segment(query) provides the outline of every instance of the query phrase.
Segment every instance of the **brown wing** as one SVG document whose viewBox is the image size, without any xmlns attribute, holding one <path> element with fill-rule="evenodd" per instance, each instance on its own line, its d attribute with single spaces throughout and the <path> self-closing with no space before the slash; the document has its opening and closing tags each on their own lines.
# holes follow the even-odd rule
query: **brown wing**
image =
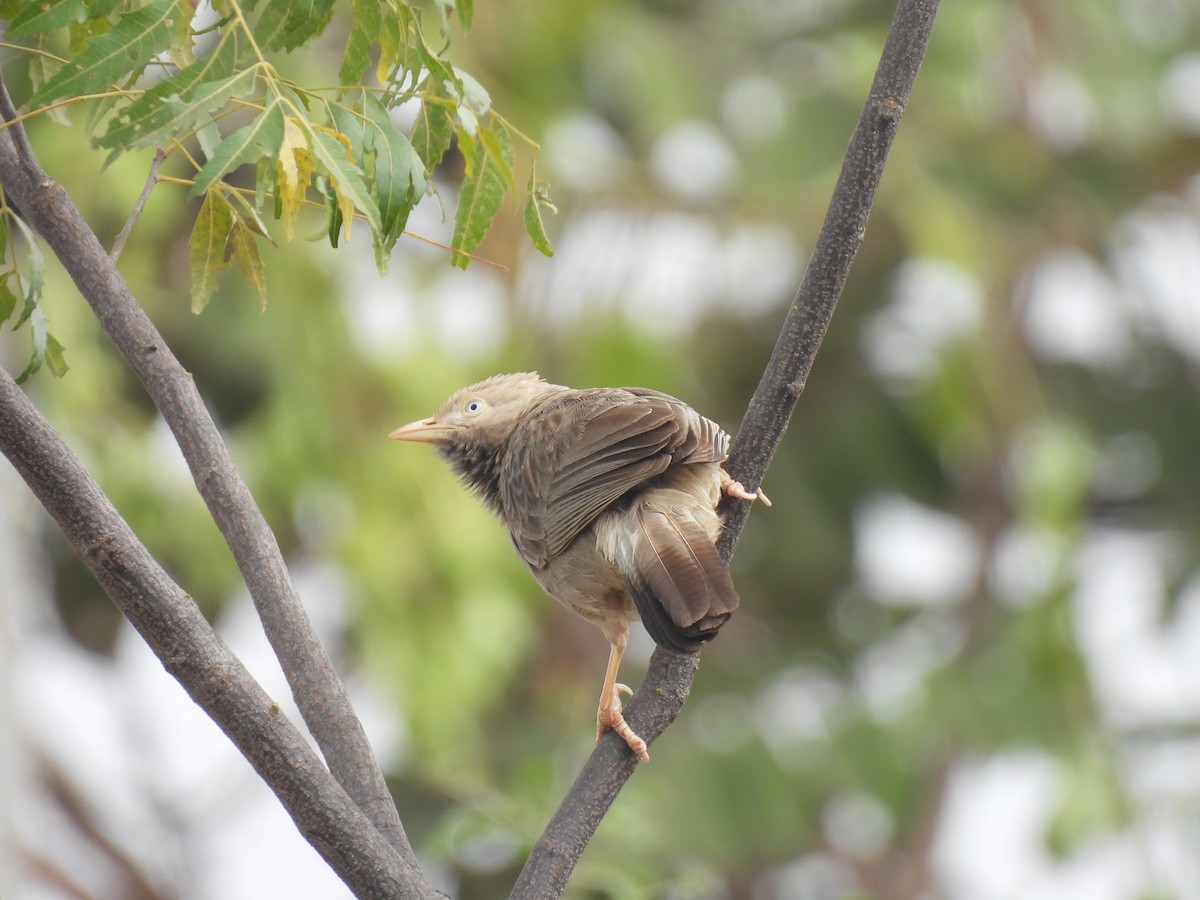
<svg viewBox="0 0 1200 900">
<path fill-rule="evenodd" d="M 510 438 L 501 470 L 501 494 L 506 518 L 516 548 L 530 566 L 542 567 L 559 554 L 603 511 L 629 491 L 674 465 L 724 460 L 729 438 L 717 425 L 674 398 L 654 392 L 623 389 L 593 389 L 553 398 L 533 412 Z"/>
</svg>

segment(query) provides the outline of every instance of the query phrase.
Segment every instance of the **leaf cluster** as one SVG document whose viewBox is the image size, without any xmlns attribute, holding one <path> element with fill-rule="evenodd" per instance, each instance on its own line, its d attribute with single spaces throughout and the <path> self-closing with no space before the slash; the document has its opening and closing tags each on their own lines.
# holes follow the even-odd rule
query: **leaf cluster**
<svg viewBox="0 0 1200 900">
<path fill-rule="evenodd" d="M 108 151 L 107 162 L 140 147 L 183 156 L 194 170 L 189 196 L 203 198 L 189 246 L 193 310 L 199 313 L 213 296 L 218 271 L 235 264 L 264 305 L 268 296 L 259 239 L 270 240 L 264 218 L 280 219 L 287 240 L 293 240 L 301 208 L 324 210 L 326 236 L 335 248 L 357 218 L 367 223 L 381 274 L 417 203 L 437 193 L 431 175 L 455 141 L 466 163 L 450 244 L 452 263 L 465 269 L 509 193 L 516 193 L 514 136 L 529 144 L 531 156 L 524 221 L 536 248 L 551 253 L 541 215 L 554 209 L 536 172 L 537 147 L 493 110 L 486 90 L 446 59 L 452 17 L 468 28 L 474 11 L 469 0 L 439 3 L 438 45 L 427 32 L 419 9 L 403 0 L 352 0 L 344 5 L 350 21 L 337 85 L 305 85 L 284 77 L 276 67 L 277 58 L 322 36 L 337 12 L 333 0 L 296 4 L 279 0 L 214 0 L 218 21 L 205 26 L 186 0 L 152 0 L 134 5 L 107 0 L 52 0 L 36 4 L 0 0 L 0 18 L 8 18 L 6 39 L 20 41 L 28 51 L 31 113 L 57 115 L 76 101 L 92 100 L 87 123 L 95 147 Z M 251 188 L 238 172 L 244 167 L 253 172 Z"/>
<path fill-rule="evenodd" d="M 45 260 L 28 227 L 3 200 L 0 192 L 0 267 L 0 325 L 6 322 L 21 308 L 12 326 L 15 331 L 28 321 L 31 331 L 32 348 L 28 364 L 15 380 L 22 384 L 45 364 L 56 377 L 67 372 L 63 345 L 49 332 L 45 316 L 38 302 L 42 293 L 45 274 Z M 11 252 L 10 223 L 21 236 L 29 251 L 24 256 Z"/>
</svg>

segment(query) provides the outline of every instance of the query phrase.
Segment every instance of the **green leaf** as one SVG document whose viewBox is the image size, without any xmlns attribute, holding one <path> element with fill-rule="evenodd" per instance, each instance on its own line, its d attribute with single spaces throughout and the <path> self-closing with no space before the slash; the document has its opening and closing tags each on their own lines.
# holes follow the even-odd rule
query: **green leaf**
<svg viewBox="0 0 1200 900">
<path fill-rule="evenodd" d="M 350 158 L 347 147 L 325 131 L 313 130 L 310 134 L 310 147 L 315 157 L 329 177 L 345 222 L 346 237 L 349 238 L 353 209 L 356 208 L 366 216 L 373 233 L 381 233 L 379 208 L 368 189 L 363 171 Z"/>
<path fill-rule="evenodd" d="M 53 3 L 37 2 L 26 2 L 12 18 L 5 33 L 10 37 L 25 37 L 62 28 L 74 22 L 81 22 L 85 17 L 85 0 L 59 0 Z"/>
<path fill-rule="evenodd" d="M 218 127 L 216 121 L 210 121 L 195 131 L 195 136 L 200 147 L 206 159 L 211 158 L 222 138 Z"/>
<path fill-rule="evenodd" d="M 63 377 L 70 368 L 65 360 L 65 349 L 61 342 L 51 334 L 47 334 L 45 350 L 45 361 L 52 375 L 56 377 Z"/>
<path fill-rule="evenodd" d="M 453 248 L 463 252 L 454 254 L 450 260 L 453 265 L 466 269 L 470 261 L 467 255 L 479 246 L 500 207 L 508 184 L 511 180 L 511 167 L 514 161 L 511 141 L 502 127 L 494 132 L 495 152 L 485 146 L 485 153 L 475 153 L 475 166 L 461 187 L 451 243 Z M 476 140 L 482 143 L 482 136 Z"/>
<path fill-rule="evenodd" d="M 353 10 L 352 25 L 347 41 L 339 74 L 339 82 L 345 86 L 359 84 L 370 64 L 369 53 L 371 46 L 380 39 L 382 26 L 381 5 L 379 0 L 353 0 Z"/>
<path fill-rule="evenodd" d="M 332 17 L 333 0 L 302 0 L 298 3 L 291 0 L 270 0 L 255 23 L 253 31 L 260 47 L 264 49 L 290 51 L 323 32 Z"/>
<path fill-rule="evenodd" d="M 22 278 L 24 289 L 24 304 L 20 315 L 13 327 L 14 331 L 33 317 L 36 312 L 43 292 L 45 272 L 45 259 L 28 226 L 19 218 L 11 217 L 10 221 L 14 222 L 23 233 L 28 250 L 26 271 Z"/>
<path fill-rule="evenodd" d="M 464 30 L 470 29 L 473 21 L 473 0 L 456 0 L 455 6 Z"/>
<path fill-rule="evenodd" d="M 443 36 L 449 39 L 450 33 L 450 18 L 452 13 L 457 13 L 461 22 L 463 30 L 470 29 L 473 17 L 473 0 L 437 0 L 436 6 L 440 15 L 440 25 Z"/>
<path fill-rule="evenodd" d="M 325 195 L 327 218 L 326 232 L 331 246 L 337 250 L 344 221 L 342 208 L 334 191 L 330 188 Z"/>
<path fill-rule="evenodd" d="M 482 131 L 480 135 L 481 141 L 486 153 L 496 168 L 496 172 L 503 180 L 506 189 L 515 193 L 515 185 L 512 169 L 514 159 L 511 141 L 507 132 L 503 127 L 492 127 Z"/>
<path fill-rule="evenodd" d="M 374 153 L 374 184 L 380 212 L 380 251 L 390 251 L 401 233 L 414 206 L 424 194 L 427 186 L 425 167 L 421 158 L 406 137 L 396 129 L 387 110 L 375 95 L 367 93 L 364 100 L 365 111 L 371 122 L 367 137 L 368 148 Z"/>
<path fill-rule="evenodd" d="M 29 78 L 31 90 L 35 93 L 41 90 L 62 68 L 63 64 L 47 55 L 39 53 L 30 56 L 27 72 Z M 56 107 L 49 110 L 47 114 L 51 120 L 60 125 L 68 127 L 72 124 L 65 107 Z M 45 49 L 46 41 L 44 35 L 40 35 L 35 43 L 36 49 Z"/>
<path fill-rule="evenodd" d="M 9 284 L 9 277 L 13 274 L 11 269 L 0 275 L 0 325 L 7 320 L 15 310 L 18 300 L 18 296 Z"/>
<path fill-rule="evenodd" d="M 349 141 L 351 155 L 365 170 L 364 159 L 368 151 L 368 130 L 371 126 L 368 121 L 366 115 L 340 103 L 330 103 L 330 113 L 337 131 Z"/>
<path fill-rule="evenodd" d="M 225 251 L 234 222 L 232 208 L 220 189 L 214 189 L 206 194 L 189 239 L 189 251 L 188 256 L 191 275 L 191 308 L 193 313 L 198 314 L 205 308 L 216 288 L 216 273 L 229 264 Z"/>
<path fill-rule="evenodd" d="M 435 51 L 430 48 L 418 21 L 414 17 L 410 22 L 412 35 L 415 39 L 413 46 L 417 53 L 419 65 L 427 69 L 431 76 L 440 82 L 445 82 L 452 86 L 456 96 L 461 95 L 463 91 L 462 83 L 456 69 L 447 62 Z"/>
<path fill-rule="evenodd" d="M 83 94 L 119 81 L 122 77 L 139 70 L 156 54 L 167 48 L 175 38 L 175 32 L 181 15 L 190 22 L 190 8 L 186 0 L 153 0 L 148 5 L 121 16 L 111 30 L 91 40 L 85 49 L 69 62 L 28 101 L 32 107 L 41 106 L 68 95 Z"/>
<path fill-rule="evenodd" d="M 46 357 L 47 341 L 47 329 L 44 315 L 40 308 L 35 308 L 30 317 L 32 349 L 29 361 L 23 371 L 14 380 L 19 384 L 23 383 L 40 369 Z"/>
<path fill-rule="evenodd" d="M 221 142 L 198 174 L 189 196 L 199 196 L 227 173 L 241 165 L 254 162 L 265 156 L 274 159 L 278 154 L 282 145 L 284 130 L 284 115 L 282 105 L 274 102 L 267 110 L 252 122 L 229 135 Z"/>
<path fill-rule="evenodd" d="M 548 186 L 546 182 L 537 181 L 535 172 L 531 177 L 527 187 L 528 195 L 523 217 L 526 230 L 535 248 L 545 256 L 553 256 L 553 250 L 546 232 L 543 219 L 543 212 L 556 213 L 557 209 L 549 198 Z"/>
<path fill-rule="evenodd" d="M 443 101 L 426 96 L 422 100 L 411 135 L 411 142 L 426 167 L 427 172 L 431 172 L 441 161 L 451 142 L 453 134 L 453 121 L 452 116 L 444 104 L 452 102 L 441 93 L 442 83 L 427 78 L 426 83 L 433 82 L 435 96 Z"/>
<path fill-rule="evenodd" d="M 264 266 L 254 234 L 239 222 L 235 226 L 230 234 L 230 244 L 233 260 L 247 281 L 255 291 L 260 301 L 260 308 L 265 310 L 267 303 L 267 292 L 265 279 Z"/>
<path fill-rule="evenodd" d="M 165 138 L 180 136 L 194 129 L 199 122 L 221 106 L 235 94 L 253 84 L 256 70 L 251 69 L 235 74 L 236 42 L 227 36 L 210 55 L 164 79 L 123 110 L 110 122 L 106 133 L 94 142 L 99 146 L 112 149 L 118 153 L 129 147 L 155 145 Z"/>
</svg>

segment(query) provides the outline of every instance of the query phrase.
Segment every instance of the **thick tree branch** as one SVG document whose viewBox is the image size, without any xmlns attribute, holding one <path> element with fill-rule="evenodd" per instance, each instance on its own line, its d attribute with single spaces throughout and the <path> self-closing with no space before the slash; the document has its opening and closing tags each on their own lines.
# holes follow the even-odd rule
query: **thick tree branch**
<svg viewBox="0 0 1200 900">
<path fill-rule="evenodd" d="M 20 122 L 0 128 L 0 184 L 24 217 L 53 250 L 97 316 L 106 333 L 140 379 L 175 436 L 205 502 L 232 551 L 298 705 L 335 778 L 392 845 L 411 857 L 412 852 L 388 789 L 345 690 L 296 593 L 277 542 L 240 475 L 194 383 L 132 295 L 120 273 L 63 188 L 46 175 L 32 153 Z M 0 123 L 13 123 L 17 115 L 0 75 Z"/>
<path fill-rule="evenodd" d="M 359 897 L 432 897 L 438 895 L 425 883 L 413 858 L 391 846 L 331 775 L 308 743 L 217 635 L 187 593 L 171 580 L 133 533 L 76 456 L 30 402 L 6 371 L 0 369 L 0 448 L 62 530 L 109 596 L 138 630 L 167 669 L 216 722 L 276 794 L 301 832 Z"/>
<path fill-rule="evenodd" d="M 728 461 L 729 472 L 751 489 L 759 484 L 781 440 L 803 388 L 862 239 L 886 158 L 927 46 L 938 0 L 899 0 L 871 89 L 848 149 L 827 215 L 799 290 L 786 315 L 775 349 L 744 417 Z M 589 759 L 529 857 L 511 895 L 520 898 L 552 898 L 560 896 L 583 851 L 622 786 L 639 764 L 620 738 L 609 732 Z M 672 723 L 686 699 L 698 665 L 698 657 L 681 657 L 661 649 L 654 651 L 646 678 L 624 711 L 631 726 L 650 743 Z M 717 548 L 728 562 L 749 513 L 750 503 L 735 501 L 726 505 L 724 530 Z"/>
</svg>

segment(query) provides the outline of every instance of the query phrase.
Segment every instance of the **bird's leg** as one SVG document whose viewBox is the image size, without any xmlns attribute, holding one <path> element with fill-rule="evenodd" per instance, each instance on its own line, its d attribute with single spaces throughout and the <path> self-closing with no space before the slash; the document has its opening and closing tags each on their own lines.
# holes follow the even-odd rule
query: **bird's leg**
<svg viewBox="0 0 1200 900">
<path fill-rule="evenodd" d="M 751 501 L 759 499 L 768 507 L 773 505 L 760 487 L 753 493 L 749 492 L 740 482 L 733 479 L 726 470 L 722 464 L 719 468 L 721 483 L 721 489 L 730 496 Z"/>
<path fill-rule="evenodd" d="M 634 733 L 623 717 L 620 692 L 632 694 L 632 690 L 628 686 L 616 682 L 617 672 L 626 647 L 627 638 L 626 634 L 610 637 L 611 649 L 597 715 L 597 744 L 607 729 L 611 728 L 624 740 L 633 752 L 645 762 L 650 762 L 646 742 Z"/>
</svg>

